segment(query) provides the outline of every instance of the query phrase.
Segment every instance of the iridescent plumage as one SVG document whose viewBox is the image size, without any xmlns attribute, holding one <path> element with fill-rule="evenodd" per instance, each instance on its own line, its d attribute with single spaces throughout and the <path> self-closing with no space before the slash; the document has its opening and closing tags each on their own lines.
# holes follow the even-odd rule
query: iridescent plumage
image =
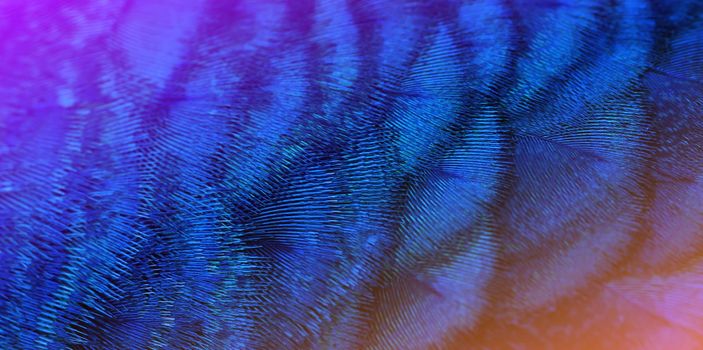
<svg viewBox="0 0 703 350">
<path fill-rule="evenodd" d="M 494 349 L 511 348 L 628 349 L 703 349 L 703 80 L 703 3 L 699 1 L 401 0 L 210 0 L 30 1 L 10 0 L 0 3 L 0 267 L 0 349 Z"/>
</svg>

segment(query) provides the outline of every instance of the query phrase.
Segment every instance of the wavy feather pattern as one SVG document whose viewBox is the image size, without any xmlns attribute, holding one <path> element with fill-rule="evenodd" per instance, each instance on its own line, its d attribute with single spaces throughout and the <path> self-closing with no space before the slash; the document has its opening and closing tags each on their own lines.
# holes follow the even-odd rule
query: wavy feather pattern
<svg viewBox="0 0 703 350">
<path fill-rule="evenodd" d="M 703 5 L 700 1 L 421 0 L 203 0 L 33 1 L 5 0 L 0 7 L 0 349 L 703 349 Z"/>
</svg>

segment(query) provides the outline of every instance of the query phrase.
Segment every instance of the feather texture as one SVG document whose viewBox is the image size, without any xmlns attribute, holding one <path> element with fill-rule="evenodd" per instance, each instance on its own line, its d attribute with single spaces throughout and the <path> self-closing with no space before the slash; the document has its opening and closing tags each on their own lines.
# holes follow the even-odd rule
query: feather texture
<svg viewBox="0 0 703 350">
<path fill-rule="evenodd" d="M 208 0 L 30 1 L 10 0 L 0 3 L 0 341 L 1 349 L 379 349 L 570 348 L 697 349 L 703 347 L 701 283 L 703 256 L 703 10 L 701 1 L 417 0 Z"/>
</svg>

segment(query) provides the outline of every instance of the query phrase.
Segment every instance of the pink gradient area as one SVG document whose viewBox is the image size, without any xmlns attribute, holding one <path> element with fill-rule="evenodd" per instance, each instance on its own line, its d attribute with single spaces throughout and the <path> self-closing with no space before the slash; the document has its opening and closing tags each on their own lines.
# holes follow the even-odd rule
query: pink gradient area
<svg viewBox="0 0 703 350">
<path fill-rule="evenodd" d="M 639 278 L 629 277 L 609 283 L 602 294 L 602 312 L 609 317 L 612 329 L 624 328 L 622 332 L 624 345 L 620 348 L 649 349 L 703 349 L 703 260 L 690 269 L 659 277 Z"/>
<path fill-rule="evenodd" d="M 515 317 L 515 313 L 498 317 L 498 321 L 475 331 L 471 337 L 455 342 L 449 349 L 468 349 L 470 344 L 479 344 L 477 348 L 486 349 L 561 349 L 606 350 L 613 349 L 636 350 L 659 350 L 664 349 L 687 350 L 703 350 L 703 259 L 699 262 L 684 270 L 657 276 L 617 278 L 596 288 L 584 289 L 580 296 L 571 301 L 559 303 L 549 311 Z"/>
</svg>

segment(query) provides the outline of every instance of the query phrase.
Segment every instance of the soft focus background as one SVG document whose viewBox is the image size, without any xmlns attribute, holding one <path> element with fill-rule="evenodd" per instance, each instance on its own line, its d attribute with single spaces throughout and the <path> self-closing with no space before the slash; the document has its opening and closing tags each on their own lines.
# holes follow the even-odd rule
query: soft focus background
<svg viewBox="0 0 703 350">
<path fill-rule="evenodd" d="M 415 0 L 5 0 L 0 3 L 0 349 L 703 349 L 703 1 Z"/>
</svg>

